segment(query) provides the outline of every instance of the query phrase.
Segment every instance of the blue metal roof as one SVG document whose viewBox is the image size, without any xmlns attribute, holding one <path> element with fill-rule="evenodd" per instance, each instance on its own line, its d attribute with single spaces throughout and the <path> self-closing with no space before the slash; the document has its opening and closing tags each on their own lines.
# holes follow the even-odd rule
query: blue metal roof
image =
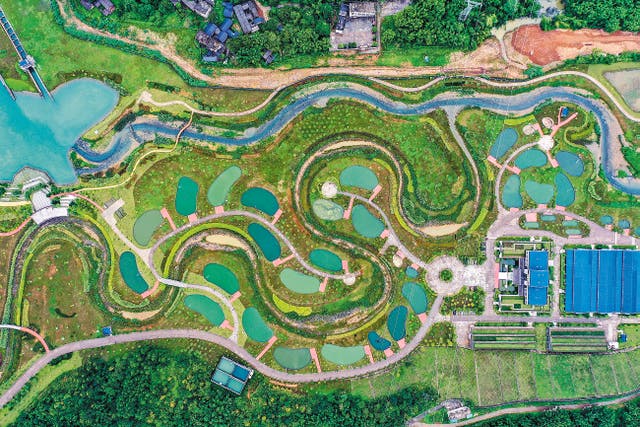
<svg viewBox="0 0 640 427">
<path fill-rule="evenodd" d="M 548 288 L 534 287 L 528 287 L 528 295 L 527 302 L 529 305 L 542 306 L 547 304 L 547 292 Z"/>
<path fill-rule="evenodd" d="M 528 265 L 529 269 L 536 270 L 548 270 L 548 252 L 545 250 L 533 250 L 528 252 L 529 263 Z"/>
<path fill-rule="evenodd" d="M 595 312 L 600 313 L 640 313 L 640 251 L 630 250 L 600 250 L 578 249 L 566 251 L 565 270 L 566 295 L 565 302 L 565 308 L 566 312 L 585 313 Z"/>
<path fill-rule="evenodd" d="M 547 298 L 549 282 L 548 256 L 548 252 L 544 250 L 536 250 L 534 251 L 528 251 L 527 255 L 528 263 L 527 267 L 529 271 L 528 275 L 527 298 L 526 302 L 530 305 L 547 305 Z"/>
</svg>

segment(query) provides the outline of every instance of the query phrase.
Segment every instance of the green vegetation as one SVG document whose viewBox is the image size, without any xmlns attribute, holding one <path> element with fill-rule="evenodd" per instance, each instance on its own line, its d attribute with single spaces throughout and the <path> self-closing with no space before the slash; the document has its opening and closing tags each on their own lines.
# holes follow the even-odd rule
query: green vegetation
<svg viewBox="0 0 640 427">
<path fill-rule="evenodd" d="M 251 398 L 238 398 L 210 382 L 212 363 L 199 352 L 158 347 L 144 346 L 106 360 L 98 357 L 89 358 L 82 367 L 54 381 L 45 393 L 17 418 L 13 426 L 56 425 L 70 425 L 81 426 L 134 424 L 173 425 L 211 425 L 242 426 L 252 424 L 259 420 L 261 426 L 306 426 L 310 425 L 345 426 L 395 425 L 409 414 L 420 413 L 426 405 L 434 405 L 435 393 L 424 387 L 410 387 L 397 394 L 374 399 L 345 394 L 341 391 L 292 393 L 269 384 L 261 375 L 257 374 L 249 381 L 247 393 Z"/>
<path fill-rule="evenodd" d="M 603 29 L 608 32 L 620 31 L 618 30 L 635 32 L 640 31 L 640 11 L 636 0 L 564 0 L 564 13 L 559 15 L 551 21 L 547 20 L 543 22 L 542 29 L 559 28 L 570 28 L 574 29 L 587 28 L 598 28 Z"/>
<path fill-rule="evenodd" d="M 505 2 L 497 0 L 484 1 L 482 8 L 473 10 L 464 23 L 459 21 L 459 15 L 466 6 L 466 2 L 462 0 L 449 1 L 443 0 L 415 0 L 411 5 L 401 12 L 386 18 L 383 22 L 382 39 L 383 45 L 393 45 L 405 47 L 430 46 L 442 46 L 467 50 L 474 49 L 487 38 L 492 27 L 504 24 L 507 20 L 525 16 L 533 16 L 539 9 L 538 2 L 530 0 L 520 1 L 509 0 Z"/>
<path fill-rule="evenodd" d="M 474 327 L 472 330 L 472 348 L 475 350 L 486 350 L 490 349 L 497 350 L 511 349 L 516 350 L 534 350 L 537 348 L 536 337 L 536 332 L 534 328 L 530 327 Z"/>
<path fill-rule="evenodd" d="M 447 315 L 455 312 L 459 314 L 468 313 L 482 314 L 484 310 L 484 301 L 485 293 L 483 289 L 479 288 L 471 289 L 467 287 L 463 287 L 458 293 L 452 296 L 448 296 L 444 298 L 441 308 L 441 313 Z"/>
<path fill-rule="evenodd" d="M 442 281 L 449 282 L 453 279 L 453 271 L 452 273 L 451 269 L 445 269 L 441 271 L 440 270 L 439 276 Z"/>
</svg>

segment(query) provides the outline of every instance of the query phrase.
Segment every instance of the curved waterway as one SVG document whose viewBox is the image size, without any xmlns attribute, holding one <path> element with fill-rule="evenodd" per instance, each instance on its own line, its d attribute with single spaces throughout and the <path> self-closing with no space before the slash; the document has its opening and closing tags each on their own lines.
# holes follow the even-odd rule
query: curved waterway
<svg viewBox="0 0 640 427">
<path fill-rule="evenodd" d="M 208 142 L 231 145 L 246 145 L 255 143 L 278 132 L 299 114 L 322 99 L 333 98 L 346 98 L 358 100 L 372 105 L 386 112 L 399 115 L 419 115 L 447 107 L 477 107 L 502 113 L 523 114 L 530 112 L 538 105 L 550 99 L 575 104 L 594 113 L 599 123 L 601 134 L 602 163 L 607 177 L 614 187 L 627 193 L 640 195 L 640 180 L 631 177 L 619 178 L 611 161 L 613 146 L 612 141 L 618 137 L 609 125 L 617 120 L 610 111 L 601 103 L 576 93 L 573 89 L 564 87 L 544 87 L 530 92 L 509 96 L 485 94 L 480 93 L 469 96 L 461 96 L 456 93 L 445 93 L 432 100 L 420 104 L 410 105 L 388 99 L 380 95 L 375 95 L 364 89 L 350 88 L 334 88 L 308 94 L 286 106 L 271 120 L 259 127 L 253 134 L 236 138 L 209 135 L 187 130 L 182 136 Z M 175 136 L 178 130 L 162 123 L 141 123 L 132 125 L 135 131 L 154 132 L 168 136 Z"/>
<path fill-rule="evenodd" d="M 91 79 L 78 79 L 62 85 L 53 92 L 53 100 L 42 98 L 32 93 L 17 93 L 15 102 L 6 90 L 0 87 L 0 152 L 2 156 L 0 163 L 0 181 L 11 181 L 16 173 L 26 166 L 44 171 L 58 184 L 70 184 L 76 181 L 76 173 L 69 159 L 68 152 L 75 142 L 91 127 L 102 120 L 117 104 L 119 95 L 115 90 L 101 82 Z"/>
</svg>

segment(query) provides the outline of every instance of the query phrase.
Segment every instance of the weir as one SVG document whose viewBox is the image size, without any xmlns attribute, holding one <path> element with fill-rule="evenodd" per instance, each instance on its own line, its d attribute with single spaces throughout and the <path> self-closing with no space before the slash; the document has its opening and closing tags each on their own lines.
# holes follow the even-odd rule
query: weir
<svg viewBox="0 0 640 427">
<path fill-rule="evenodd" d="M 35 61 L 33 57 L 27 54 L 18 36 L 5 14 L 2 8 L 0 6 L 0 24 L 11 41 L 20 58 L 19 65 L 21 69 L 29 75 L 41 96 L 44 97 L 53 98 L 52 97 L 38 73 L 35 67 Z M 3 85 L 8 88 L 3 78 L 2 80 Z"/>
</svg>

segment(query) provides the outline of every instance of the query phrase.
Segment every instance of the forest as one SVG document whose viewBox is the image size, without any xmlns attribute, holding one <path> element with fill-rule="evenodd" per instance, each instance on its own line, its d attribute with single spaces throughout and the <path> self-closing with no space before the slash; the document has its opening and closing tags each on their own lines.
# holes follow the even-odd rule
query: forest
<svg viewBox="0 0 640 427">
<path fill-rule="evenodd" d="M 640 426 L 640 400 L 636 399 L 619 408 L 614 409 L 609 407 L 592 407 L 579 411 L 574 411 L 558 410 L 539 413 L 517 415 L 507 416 L 484 422 L 473 424 L 474 427 L 538 427 L 540 426 L 551 427 L 635 427 Z"/>
<path fill-rule="evenodd" d="M 395 394 L 368 399 L 333 388 L 325 393 L 298 390 L 291 391 L 271 385 L 267 379 L 256 373 L 250 381 L 243 395 L 237 396 L 213 384 L 210 379 L 214 366 L 195 351 L 178 350 L 154 345 L 146 345 L 107 359 L 93 357 L 84 361 L 82 367 L 55 380 L 38 400 L 20 415 L 13 426 L 140 426 L 144 425 L 163 426 L 247 426 L 251 425 L 270 426 L 400 426 L 407 419 L 434 405 L 436 393 L 428 388 L 412 387 Z"/>
<path fill-rule="evenodd" d="M 619 30 L 636 32 L 640 31 L 640 1 L 636 0 L 563 0 L 565 7 L 564 13 L 560 15 L 552 20 L 545 20 L 541 23 L 542 29 L 565 28 L 577 29 L 584 28 L 594 28 L 603 29 L 608 32 L 614 32 Z"/>
<path fill-rule="evenodd" d="M 439 46 L 467 50 L 473 50 L 483 41 L 489 37 L 491 28 L 502 25 L 508 20 L 526 16 L 536 16 L 540 6 L 536 0 L 484 0 L 481 8 L 475 8 L 464 22 L 459 22 L 459 15 L 466 5 L 466 0 L 414 0 L 411 5 L 398 14 L 388 17 L 383 21 L 382 38 L 383 46 L 413 47 L 428 46 Z"/>
</svg>

